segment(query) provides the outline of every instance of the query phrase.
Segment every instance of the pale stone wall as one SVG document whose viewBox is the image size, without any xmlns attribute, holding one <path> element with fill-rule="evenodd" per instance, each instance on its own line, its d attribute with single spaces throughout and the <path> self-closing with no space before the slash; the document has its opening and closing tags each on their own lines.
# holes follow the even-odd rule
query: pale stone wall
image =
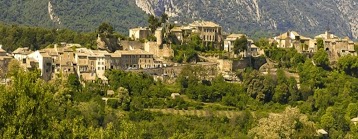
<svg viewBox="0 0 358 139">
<path fill-rule="evenodd" d="M 228 60 L 220 59 L 222 60 L 218 60 L 218 70 L 222 72 L 231 72 L 232 71 L 232 67 L 233 61 L 232 60 Z"/>
<path fill-rule="evenodd" d="M 154 57 L 163 58 L 168 58 L 172 56 L 174 56 L 174 52 L 171 48 L 170 45 L 165 44 L 161 45 L 160 45 L 155 42 L 146 42 L 144 45 L 144 50 L 150 53 L 154 54 Z M 161 47 L 162 45 L 162 49 Z"/>
<path fill-rule="evenodd" d="M 122 45 L 123 50 L 139 49 L 144 49 L 144 44 L 138 41 L 131 41 L 124 40 L 120 41 L 120 43 L 121 47 Z"/>
</svg>

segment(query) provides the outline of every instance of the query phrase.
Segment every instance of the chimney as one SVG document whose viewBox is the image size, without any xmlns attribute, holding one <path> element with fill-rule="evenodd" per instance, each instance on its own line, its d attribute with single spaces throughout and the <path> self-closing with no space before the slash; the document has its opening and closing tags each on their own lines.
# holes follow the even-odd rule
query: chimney
<svg viewBox="0 0 358 139">
<path fill-rule="evenodd" d="M 0 45 L 0 49 L 2 49 L 2 45 Z"/>
</svg>

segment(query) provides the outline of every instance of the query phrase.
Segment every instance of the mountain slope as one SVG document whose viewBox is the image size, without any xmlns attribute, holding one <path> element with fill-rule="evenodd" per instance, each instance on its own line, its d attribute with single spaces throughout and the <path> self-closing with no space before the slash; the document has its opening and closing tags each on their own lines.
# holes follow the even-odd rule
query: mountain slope
<svg viewBox="0 0 358 139">
<path fill-rule="evenodd" d="M 0 22 L 13 23 L 28 25 L 40 26 L 52 28 L 67 28 L 79 31 L 93 31 L 103 22 L 110 22 L 120 33 L 128 33 L 128 28 L 147 25 L 147 13 L 150 14 L 160 15 L 164 12 L 171 16 L 171 21 L 180 21 L 187 23 L 197 20 L 211 20 L 220 24 L 226 32 L 243 32 L 255 37 L 265 35 L 275 35 L 290 30 L 295 30 L 304 35 L 313 36 L 324 31 L 329 27 L 332 32 L 340 36 L 348 36 L 352 38 L 358 38 L 358 4 L 357 0 L 303 0 L 301 1 L 293 0 L 193 0 L 90 0 L 27 0 L 0 0 Z"/>
<path fill-rule="evenodd" d="M 259 30 L 266 31 L 281 32 L 289 30 L 297 30 L 303 34 L 310 35 L 320 33 L 326 30 L 328 27 L 335 33 L 342 36 L 348 36 L 352 38 L 358 38 L 358 4 L 356 0 L 301 0 L 303 1 L 292 0 L 217 0 L 136 0 L 137 6 L 147 13 L 156 14 L 160 14 L 164 12 L 173 17 L 173 20 L 182 20 L 186 21 L 202 19 L 215 21 L 222 25 L 227 32 L 234 32 L 239 30 L 245 32 L 253 33 Z"/>
<path fill-rule="evenodd" d="M 128 28 L 145 25 L 147 21 L 147 14 L 137 7 L 134 1 L 130 0 L 55 0 L 6 0 L 0 0 L 0 21 L 7 23 L 15 23 L 20 24 L 40 26 L 52 28 L 67 28 L 79 31 L 93 31 L 103 22 L 110 22 L 119 32 L 126 33 Z M 60 19 L 61 24 L 50 19 L 50 14 Z M 51 5 L 51 13 L 49 9 L 49 5 Z"/>
</svg>

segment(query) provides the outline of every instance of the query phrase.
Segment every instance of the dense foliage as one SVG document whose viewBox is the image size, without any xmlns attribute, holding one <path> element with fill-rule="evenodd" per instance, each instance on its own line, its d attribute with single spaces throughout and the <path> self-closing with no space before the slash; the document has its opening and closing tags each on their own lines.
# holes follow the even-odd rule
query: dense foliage
<svg viewBox="0 0 358 139">
<path fill-rule="evenodd" d="M 8 51 L 12 51 L 20 47 L 28 47 L 33 50 L 38 50 L 47 47 L 56 43 L 66 42 L 69 43 L 78 43 L 89 48 L 96 46 L 95 42 L 97 35 L 95 32 L 91 33 L 82 33 L 76 32 L 69 30 L 64 29 L 64 30 L 47 29 L 43 28 L 31 27 L 24 26 L 10 25 L 0 24 L 0 38 L 0 44 L 2 44 L 4 49 Z"/>
<path fill-rule="evenodd" d="M 241 82 L 228 82 L 222 75 L 217 74 L 216 67 L 209 68 L 197 65 L 184 67 L 174 83 L 168 83 L 159 79 L 154 80 L 152 76 L 144 73 L 118 70 L 109 70 L 104 74 L 108 79 L 108 85 L 100 81 L 88 82 L 80 82 L 77 74 L 71 74 L 67 77 L 59 77 L 47 83 L 40 79 L 40 72 L 36 70 L 24 72 L 17 61 L 13 60 L 9 63 L 7 77 L 12 80 L 6 85 L 0 85 L 0 138 L 255 138 L 310 138 L 317 136 L 316 129 L 325 129 L 331 138 L 352 138 L 358 136 L 358 126 L 350 120 L 358 116 L 358 86 L 357 69 L 358 61 L 357 56 L 345 56 L 340 58 L 335 66 L 329 65 L 326 51 L 321 51 L 312 56 L 300 54 L 294 49 L 285 49 L 273 48 L 265 39 L 261 39 L 258 43 L 272 63 L 278 63 L 267 74 L 248 68 L 236 73 Z M 174 60 L 180 62 L 189 62 L 198 58 L 198 52 L 207 52 L 211 48 L 203 46 L 200 37 L 194 34 L 182 45 L 173 46 L 176 54 Z M 33 41 L 39 44 L 39 48 L 44 47 L 46 43 L 50 44 L 70 37 L 72 33 L 81 36 L 81 33 L 69 32 L 65 35 L 54 32 L 50 30 L 15 26 L 6 26 L 1 29 L 26 30 L 44 30 L 44 33 L 55 33 L 54 39 L 47 42 Z M 104 23 L 96 30 L 103 35 L 112 35 L 114 29 L 108 23 Z M 25 38 L 33 36 L 13 33 L 20 38 Z M 8 42 L 22 44 L 22 39 L 16 39 Z M 171 93 L 180 93 L 177 97 L 173 98 Z M 227 114 L 214 116 L 214 112 Z M 187 115 L 182 112 L 193 113 Z M 209 75 L 214 72 L 216 76 Z M 234 112 L 239 114 L 228 114 Z"/>
<path fill-rule="evenodd" d="M 51 1 L 54 14 L 60 18 L 61 24 L 51 22 L 48 12 L 48 1 L 43 0 L 27 1 L 18 1 L 4 0 L 0 2 L 0 20 L 6 23 L 14 23 L 26 25 L 33 25 L 44 27 L 52 28 L 69 29 L 86 32 L 93 31 L 101 22 L 107 22 L 113 25 L 116 30 L 122 33 L 127 33 L 129 28 L 145 25 L 147 16 L 141 9 L 136 6 L 135 1 L 129 0 L 100 1 L 94 0 L 83 0 L 69 1 L 61 0 Z"/>
<path fill-rule="evenodd" d="M 179 12 L 174 13 L 179 15 L 170 21 L 180 21 L 188 23 L 194 20 L 207 20 L 216 22 L 221 25 L 226 32 L 234 32 L 241 31 L 246 33 L 253 38 L 266 37 L 279 34 L 288 30 L 296 30 L 305 35 L 314 35 L 323 32 L 328 27 L 339 36 L 347 35 L 352 38 L 352 33 L 349 22 L 353 22 L 356 17 L 355 14 L 349 14 L 355 7 L 349 5 L 354 5 L 351 0 L 346 4 L 341 4 L 330 1 L 318 1 L 310 0 L 304 3 L 293 0 L 288 0 L 286 4 L 279 0 L 265 1 L 258 1 L 257 4 L 252 2 L 243 3 L 239 2 L 232 3 L 228 0 L 219 1 L 211 0 L 209 2 L 193 1 L 176 1 L 172 2 L 160 1 L 148 1 L 148 5 L 144 5 L 144 7 L 148 6 L 148 9 L 155 9 L 155 13 L 162 11 L 168 7 L 175 7 Z M 4 22 L 47 27 L 54 27 L 67 28 L 79 31 L 91 31 L 102 22 L 108 22 L 114 25 L 117 30 L 122 33 L 128 32 L 128 28 L 146 25 L 147 15 L 136 5 L 136 1 L 130 0 L 107 0 L 103 1 L 91 0 L 73 0 L 69 1 L 61 0 L 51 0 L 55 14 L 60 18 L 61 24 L 56 25 L 50 20 L 47 9 L 49 1 L 43 0 L 22 1 L 2 0 L 0 3 L 0 20 Z M 299 11 L 303 12 L 297 15 L 296 10 L 289 10 L 294 7 Z M 336 19 L 328 23 L 326 19 Z M 348 12 L 342 11 L 339 9 L 347 9 Z M 337 14 L 331 15 L 332 12 Z"/>
</svg>

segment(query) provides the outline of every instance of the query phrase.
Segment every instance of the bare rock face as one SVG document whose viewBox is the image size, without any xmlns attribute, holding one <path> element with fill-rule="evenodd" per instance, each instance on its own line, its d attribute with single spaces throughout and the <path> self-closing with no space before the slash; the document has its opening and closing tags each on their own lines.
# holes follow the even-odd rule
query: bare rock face
<svg viewBox="0 0 358 139">
<path fill-rule="evenodd" d="M 136 0 L 136 5 L 148 14 L 159 15 L 166 13 L 174 20 L 188 22 L 195 20 L 211 20 L 217 22 L 223 26 L 225 31 L 230 32 L 242 31 L 247 32 L 253 32 L 261 30 L 273 31 L 275 33 L 290 30 L 296 30 L 305 35 L 313 36 L 328 29 L 341 36 L 347 36 L 358 39 L 358 2 L 355 0 L 304 0 L 300 1 L 294 0 L 213 0 Z"/>
<path fill-rule="evenodd" d="M 352 35 L 354 38 L 358 38 L 358 5 L 358 1 L 356 0 L 338 0 L 336 1 L 338 9 L 341 11 L 343 17 L 341 18 L 345 18 L 344 17 L 349 20 L 348 21 L 347 23 L 350 27 L 351 32 L 352 30 Z"/>
</svg>

